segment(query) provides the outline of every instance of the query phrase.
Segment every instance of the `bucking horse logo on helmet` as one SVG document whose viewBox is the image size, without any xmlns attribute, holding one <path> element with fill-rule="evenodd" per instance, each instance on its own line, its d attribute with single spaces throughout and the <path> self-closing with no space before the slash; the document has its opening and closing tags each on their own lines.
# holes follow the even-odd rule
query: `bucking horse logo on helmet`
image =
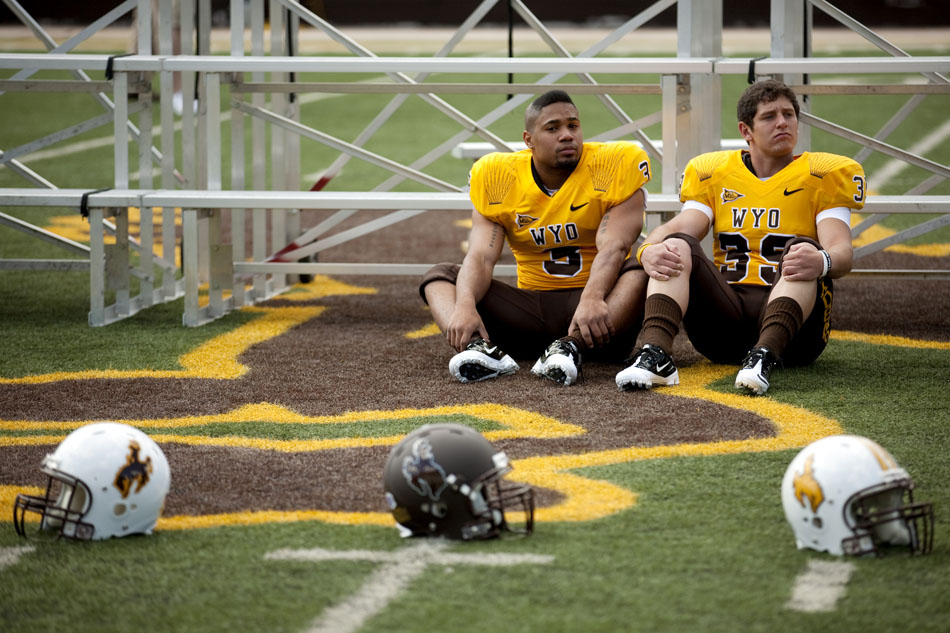
<svg viewBox="0 0 950 633">
<path fill-rule="evenodd" d="M 821 486 L 814 476 L 814 461 L 815 457 L 813 453 L 806 458 L 804 465 L 804 470 L 800 473 L 796 472 L 793 480 L 794 492 L 795 497 L 804 508 L 807 500 L 813 513 L 816 513 L 818 508 L 824 500 L 824 495 Z"/>
<path fill-rule="evenodd" d="M 137 484 L 134 492 L 138 493 L 146 485 L 153 470 L 152 459 L 148 456 L 143 462 L 139 455 L 141 448 L 137 442 L 131 441 L 129 445 L 129 453 L 124 464 L 117 473 L 113 484 L 120 491 L 122 499 L 126 499 L 134 484 Z"/>
<path fill-rule="evenodd" d="M 404 458 L 402 466 L 402 473 L 410 487 L 419 494 L 435 501 L 439 500 L 442 493 L 447 486 L 445 469 L 435 461 L 431 445 L 426 438 L 421 438 L 413 443 L 410 455 Z"/>
</svg>

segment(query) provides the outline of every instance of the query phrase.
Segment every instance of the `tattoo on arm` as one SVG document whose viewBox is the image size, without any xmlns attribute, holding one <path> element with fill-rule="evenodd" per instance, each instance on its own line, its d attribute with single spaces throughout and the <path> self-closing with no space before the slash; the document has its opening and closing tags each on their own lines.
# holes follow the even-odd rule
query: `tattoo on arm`
<svg viewBox="0 0 950 633">
<path fill-rule="evenodd" d="M 493 225 L 492 231 L 489 243 L 490 247 L 494 247 L 499 236 L 500 228 L 498 225 Z"/>
<path fill-rule="evenodd" d="M 603 217 L 600 226 L 600 231 L 601 233 L 605 233 L 607 229 L 607 226 L 610 215 L 610 212 L 607 212 Z"/>
</svg>

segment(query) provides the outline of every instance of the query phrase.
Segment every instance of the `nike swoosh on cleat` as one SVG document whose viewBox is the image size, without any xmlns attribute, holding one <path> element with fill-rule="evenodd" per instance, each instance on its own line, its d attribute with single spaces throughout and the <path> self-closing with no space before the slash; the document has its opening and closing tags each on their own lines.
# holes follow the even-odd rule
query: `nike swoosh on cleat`
<svg viewBox="0 0 950 633">
<path fill-rule="evenodd" d="M 657 366 L 657 372 L 661 372 L 663 371 L 670 366 L 670 365 L 669 361 L 660 366 Z"/>
<path fill-rule="evenodd" d="M 570 206 L 570 210 L 573 211 L 579 210 L 581 208 L 588 205 L 589 203 L 590 202 L 586 202 L 584 203 L 576 206 L 572 204 Z"/>
<path fill-rule="evenodd" d="M 800 191 L 801 191 L 805 188 L 800 188 L 789 191 L 786 187 L 783 192 L 785 196 L 788 196 Z"/>
</svg>

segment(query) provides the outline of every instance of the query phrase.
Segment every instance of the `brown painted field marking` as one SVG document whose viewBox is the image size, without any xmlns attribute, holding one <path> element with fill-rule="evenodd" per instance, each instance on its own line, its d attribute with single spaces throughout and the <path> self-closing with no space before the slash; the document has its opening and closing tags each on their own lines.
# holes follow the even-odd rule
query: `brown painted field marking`
<svg viewBox="0 0 950 633">
<path fill-rule="evenodd" d="M 529 457 L 511 462 L 514 468 L 509 479 L 555 490 L 564 496 L 555 506 L 537 508 L 535 519 L 540 522 L 561 521 L 587 521 L 612 515 L 633 506 L 637 500 L 636 493 L 606 481 L 598 480 L 575 473 L 575 469 L 636 461 L 684 456 L 708 456 L 799 448 L 821 437 L 844 432 L 836 421 L 804 409 L 771 400 L 715 391 L 706 386 L 733 372 L 734 368 L 704 362 L 681 370 L 681 385 L 674 388 L 658 388 L 657 393 L 704 400 L 755 413 L 771 421 L 776 426 L 776 435 L 772 437 L 704 443 L 624 448 L 567 455 Z M 485 432 L 488 439 L 579 435 L 586 432 L 583 428 L 527 411 L 501 405 L 462 405 L 421 410 L 380 411 L 310 418 L 267 403 L 239 408 L 230 414 L 158 420 L 123 420 L 127 424 L 152 429 L 231 421 L 268 420 L 286 423 L 330 423 L 334 421 L 375 420 L 461 413 L 495 421 L 504 428 Z M 306 509 L 297 511 L 257 511 L 214 515 L 169 517 L 159 520 L 158 529 L 192 529 L 225 525 L 247 525 L 314 520 L 336 524 L 369 525 L 393 525 L 391 514 L 381 512 L 339 512 L 331 510 Z M 267 438 L 221 437 L 154 434 L 155 441 L 217 446 L 234 446 L 279 451 L 327 450 L 335 448 L 395 444 L 401 436 L 317 439 L 313 440 L 275 440 Z M 0 430 L 61 429 L 61 436 L 0 436 L 0 445 L 57 443 L 71 427 L 84 422 L 44 422 L 0 421 Z"/>
</svg>

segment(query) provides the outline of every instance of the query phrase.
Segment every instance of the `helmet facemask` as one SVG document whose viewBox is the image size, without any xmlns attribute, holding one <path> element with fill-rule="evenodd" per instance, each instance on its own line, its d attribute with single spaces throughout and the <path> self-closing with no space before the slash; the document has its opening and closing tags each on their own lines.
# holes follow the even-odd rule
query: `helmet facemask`
<svg viewBox="0 0 950 633">
<path fill-rule="evenodd" d="M 534 500 L 533 489 L 528 485 L 503 481 L 503 476 L 511 470 L 503 453 L 498 453 L 495 458 L 501 457 L 505 465 L 495 468 L 476 480 L 473 486 L 462 485 L 458 489 L 459 493 L 468 497 L 472 514 L 474 518 L 463 525 L 461 533 L 463 540 L 487 539 L 499 536 L 502 531 L 518 534 L 527 535 L 533 531 L 534 509 Z M 524 512 L 525 528 L 513 529 L 507 520 L 506 512 Z"/>
<path fill-rule="evenodd" d="M 92 493 L 85 483 L 56 469 L 44 464 L 43 470 L 48 476 L 48 482 L 44 496 L 18 495 L 14 505 L 14 522 L 17 533 L 26 537 L 25 516 L 27 512 L 32 512 L 40 515 L 38 532 L 54 532 L 60 537 L 78 540 L 90 540 L 93 536 L 95 529 L 93 525 L 82 520 L 92 507 Z"/>
<path fill-rule="evenodd" d="M 907 547 L 911 555 L 930 553 L 933 541 L 933 509 L 931 503 L 913 503 L 913 482 L 903 479 L 892 483 L 879 485 L 856 493 L 846 504 L 845 521 L 855 535 L 841 540 L 844 553 L 856 555 L 872 554 L 882 555 L 881 547 Z"/>
</svg>

